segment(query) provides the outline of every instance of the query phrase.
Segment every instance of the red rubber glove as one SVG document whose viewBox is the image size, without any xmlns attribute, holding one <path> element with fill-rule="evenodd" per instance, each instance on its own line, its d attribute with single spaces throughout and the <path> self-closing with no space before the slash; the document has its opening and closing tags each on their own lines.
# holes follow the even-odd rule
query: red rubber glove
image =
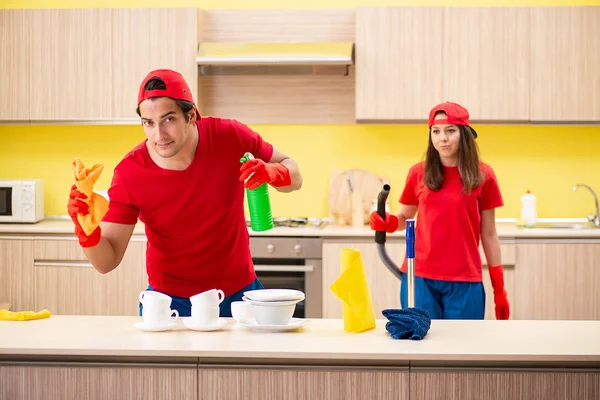
<svg viewBox="0 0 600 400">
<path fill-rule="evenodd" d="M 86 195 L 77 190 L 76 186 L 72 185 L 67 208 L 68 209 L 68 213 L 75 225 L 75 234 L 78 238 L 79 242 L 82 247 L 92 247 L 98 244 L 101 238 L 101 231 L 99 225 L 88 237 L 85 233 L 78 221 L 77 214 L 82 214 L 86 215 L 88 212 L 88 205 L 79 199 L 87 199 Z"/>
<path fill-rule="evenodd" d="M 240 168 L 240 181 L 246 181 L 243 186 L 251 190 L 255 189 L 264 183 L 268 183 L 275 187 L 288 186 L 291 184 L 291 178 L 289 170 L 286 166 L 280 163 L 266 163 L 262 160 L 258 159 L 252 159 L 243 163 Z"/>
<path fill-rule="evenodd" d="M 503 269 L 502 265 L 497 266 L 489 266 L 489 273 L 493 289 L 494 294 L 495 312 L 497 320 L 505 320 L 509 319 L 510 313 L 510 308 L 508 300 L 506 291 L 504 288 L 504 282 Z"/>
<path fill-rule="evenodd" d="M 377 211 L 373 211 L 370 216 L 370 226 L 372 230 L 379 231 L 385 231 L 389 233 L 393 233 L 397 230 L 399 222 L 398 218 L 394 214 L 385 213 L 386 218 L 385 221 L 381 218 Z"/>
</svg>

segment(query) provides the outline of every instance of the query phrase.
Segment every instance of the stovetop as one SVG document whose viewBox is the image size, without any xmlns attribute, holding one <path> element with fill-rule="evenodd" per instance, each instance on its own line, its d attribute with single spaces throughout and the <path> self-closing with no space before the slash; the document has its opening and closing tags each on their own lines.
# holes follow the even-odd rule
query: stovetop
<svg viewBox="0 0 600 400">
<path fill-rule="evenodd" d="M 327 223 L 327 219 L 323 218 L 316 218 L 294 217 L 280 217 L 276 218 L 273 218 L 274 227 L 290 227 L 294 228 L 299 227 L 309 227 L 320 228 L 324 227 Z M 251 226 L 250 219 L 246 217 L 246 224 L 249 228 Z"/>
</svg>

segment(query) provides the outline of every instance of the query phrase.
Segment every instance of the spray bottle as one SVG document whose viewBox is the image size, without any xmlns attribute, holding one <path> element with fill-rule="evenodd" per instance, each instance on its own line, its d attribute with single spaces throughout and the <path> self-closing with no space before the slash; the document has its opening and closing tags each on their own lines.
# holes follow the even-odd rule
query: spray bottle
<svg viewBox="0 0 600 400">
<path fill-rule="evenodd" d="M 247 198 L 252 230 L 257 232 L 269 230 L 269 229 L 273 228 L 273 223 L 267 182 L 252 190 L 246 188 L 246 194 Z M 240 161 L 242 163 L 255 158 L 251 153 L 246 152 Z"/>
</svg>

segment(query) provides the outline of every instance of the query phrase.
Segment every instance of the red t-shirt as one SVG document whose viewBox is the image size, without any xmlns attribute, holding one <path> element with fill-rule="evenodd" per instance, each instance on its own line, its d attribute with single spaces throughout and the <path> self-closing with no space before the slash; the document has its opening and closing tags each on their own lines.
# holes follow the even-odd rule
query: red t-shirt
<svg viewBox="0 0 600 400">
<path fill-rule="evenodd" d="M 236 121 L 211 117 L 198 120 L 199 141 L 193 161 L 185 171 L 163 170 L 150 159 L 145 140 L 128 153 L 116 167 L 109 192 L 109 209 L 102 221 L 124 224 L 135 224 L 139 218 L 145 225 L 147 240 L 146 260 L 149 283 L 155 290 L 171 295 L 186 298 L 201 292 L 215 288 L 223 290 L 225 295 L 235 293 L 252 282 L 256 277 L 249 247 L 249 236 L 244 213 L 244 192 L 243 183 L 239 181 L 240 159 L 246 151 L 267 162 L 272 158 L 273 147 L 248 127 Z"/>
<path fill-rule="evenodd" d="M 415 276 L 438 280 L 476 282 L 482 282 L 482 262 L 479 251 L 481 228 L 480 211 L 503 206 L 503 201 L 495 174 L 490 166 L 481 161 L 480 166 L 484 179 L 483 184 L 473 189 L 469 195 L 462 195 L 463 188 L 457 167 L 444 167 L 444 183 L 439 191 L 432 191 L 423 183 L 424 169 L 424 161 L 413 166 L 409 171 L 404 190 L 400 198 L 400 203 L 407 205 L 417 205 L 417 221 L 415 231 Z M 402 272 L 408 271 L 406 258 L 401 268 Z"/>
</svg>

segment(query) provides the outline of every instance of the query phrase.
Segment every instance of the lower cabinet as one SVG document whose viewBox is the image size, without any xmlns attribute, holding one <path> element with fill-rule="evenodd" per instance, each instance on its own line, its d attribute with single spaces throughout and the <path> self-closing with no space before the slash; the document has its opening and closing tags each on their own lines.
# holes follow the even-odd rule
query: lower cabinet
<svg viewBox="0 0 600 400">
<path fill-rule="evenodd" d="M 348 400 L 381 399 L 409 400 L 409 374 L 408 369 L 384 370 L 359 370 L 341 369 L 337 370 L 333 367 L 308 367 L 304 369 L 232 368 L 205 368 L 200 366 L 198 378 L 200 400 L 233 400 L 237 399 L 252 400 L 264 400 L 268 399 L 287 400 L 307 400 L 311 399 L 328 400 Z"/>
<path fill-rule="evenodd" d="M 410 400 L 515 400 L 519 399 L 536 400 L 596 400 L 600 398 L 600 371 L 591 372 L 573 371 L 554 371 L 550 370 L 542 371 L 515 370 L 495 371 L 452 372 L 439 369 L 433 372 L 411 367 L 410 378 Z"/>
<path fill-rule="evenodd" d="M 34 290 L 32 283 L 34 279 L 33 266 L 33 249 L 34 243 L 33 239 L 23 238 L 0 238 L 0 303 L 9 303 L 11 310 L 19 311 L 24 310 L 31 310 L 33 306 Z"/>
<path fill-rule="evenodd" d="M 37 310 L 47 309 L 54 314 L 63 315 L 139 315 L 139 293 L 147 287 L 147 277 L 145 265 L 145 242 L 132 240 L 129 244 L 121 264 L 114 270 L 106 274 L 101 274 L 90 264 L 77 241 L 73 240 L 48 239 L 46 240 L 36 240 L 34 244 L 34 306 Z"/>
<path fill-rule="evenodd" d="M 95 365 L 87 366 L 63 364 L 39 366 L 0 365 L 0 399 L 21 400 L 102 400 L 113 399 L 126 400 L 130 399 L 157 400 L 169 399 L 186 400 L 197 400 L 198 385 L 197 365 L 183 366 L 159 366 Z"/>
<path fill-rule="evenodd" d="M 515 278 L 517 282 L 517 300 L 516 319 L 554 320 L 600 320 L 600 239 L 586 241 L 582 240 L 567 240 L 519 242 L 517 248 L 517 265 Z"/>
</svg>

